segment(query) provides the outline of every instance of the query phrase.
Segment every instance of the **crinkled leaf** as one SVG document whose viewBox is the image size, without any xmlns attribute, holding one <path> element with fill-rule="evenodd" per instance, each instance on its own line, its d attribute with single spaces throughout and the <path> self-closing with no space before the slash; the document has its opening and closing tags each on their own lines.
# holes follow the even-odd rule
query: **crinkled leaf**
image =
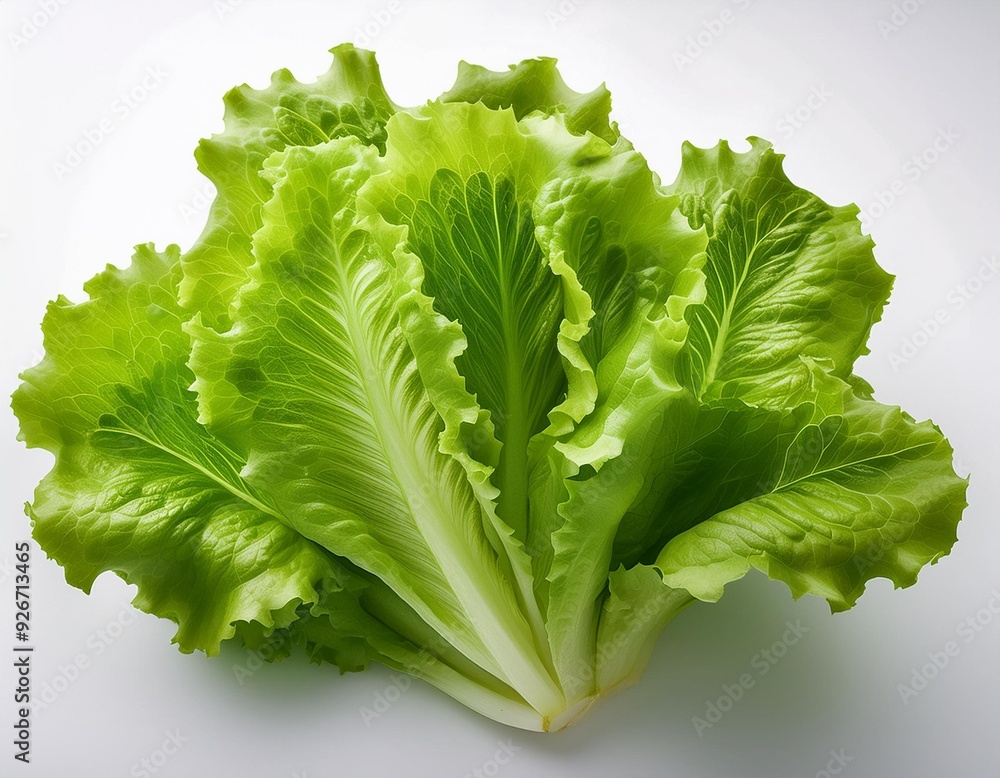
<svg viewBox="0 0 1000 778">
<path fill-rule="evenodd" d="M 439 99 L 443 102 L 481 102 L 493 109 L 512 108 L 518 119 L 535 112 L 552 115 L 557 113 L 564 117 L 567 128 L 578 135 L 588 131 L 614 145 L 618 138 L 617 126 L 610 122 L 611 96 L 604 84 L 587 93 L 578 93 L 567 86 L 557 68 L 555 58 L 542 57 L 523 61 L 505 71 L 491 71 L 481 66 L 460 62 L 455 85 Z"/>
<path fill-rule="evenodd" d="M 182 650 L 216 653 L 221 642 L 233 636 L 238 622 L 254 622 L 265 628 L 285 627 L 294 616 L 294 604 L 317 602 L 322 592 L 331 604 L 356 602 L 363 584 L 331 556 L 292 530 L 239 475 L 243 459 L 197 424 L 196 399 L 187 388 L 194 378 L 185 365 L 188 347 L 176 301 L 178 274 L 176 246 L 161 255 L 148 246 L 139 248 L 129 269 L 109 268 L 86 285 L 90 300 L 76 305 L 62 297 L 50 305 L 44 324 L 46 358 L 26 373 L 13 401 L 27 445 L 47 448 L 56 455 L 55 467 L 40 484 L 30 507 L 36 541 L 65 568 L 67 581 L 88 591 L 98 574 L 111 569 L 138 587 L 135 606 L 178 623 L 177 642 Z M 355 648 L 330 640 L 331 659 L 344 649 L 351 658 L 346 669 L 359 669 L 358 640 L 340 635 Z"/>
<path fill-rule="evenodd" d="M 687 336 L 685 310 L 704 296 L 699 266 L 705 235 L 690 230 L 677 209 L 678 199 L 661 194 L 644 160 L 633 151 L 612 156 L 548 187 L 537 210 L 541 245 L 564 282 L 565 298 L 577 300 L 563 324 L 559 343 L 565 364 L 581 368 L 571 371 L 567 399 L 555 410 L 550 432 L 562 433 L 536 468 L 529 541 L 539 573 L 539 586 L 547 603 L 548 631 L 557 667 L 593 660 L 599 603 L 605 588 L 615 533 L 620 519 L 641 482 L 642 469 L 621 456 L 626 441 L 643 435 L 666 398 L 682 391 L 674 375 L 676 357 Z M 587 688 L 570 688 L 564 687 L 571 697 L 585 694 Z"/>
<path fill-rule="evenodd" d="M 386 142 L 385 121 L 398 109 L 386 94 L 373 53 L 345 44 L 330 50 L 334 57 L 330 70 L 313 83 L 301 84 L 286 68 L 273 73 L 269 87 L 258 91 L 244 84 L 225 95 L 225 131 L 201 142 L 196 152 L 199 170 L 211 180 L 218 192 L 202 234 L 192 249 L 183 256 L 185 273 L 179 290 L 182 307 L 201 314 L 206 324 L 222 331 L 230 325 L 230 307 L 237 291 L 248 279 L 248 268 L 253 262 L 250 239 L 260 226 L 260 210 L 271 194 L 271 183 L 259 174 L 271 153 L 292 146 L 310 146 L 351 135 L 383 151 Z"/>
<path fill-rule="evenodd" d="M 500 518 L 522 541 L 526 535 L 530 469 L 529 441 L 547 426 L 547 415 L 565 390 L 566 377 L 555 342 L 563 315 L 560 279 L 551 269 L 535 237 L 532 204 L 544 184 L 566 170 L 610 154 L 610 146 L 596 138 L 573 136 L 560 120 L 531 117 L 519 123 L 511 110 L 492 111 L 482 104 L 430 104 L 417 116 L 397 114 L 390 123 L 387 153 L 380 163 L 382 174 L 372 180 L 363 193 L 367 206 L 391 224 L 406 226 L 406 247 L 423 265 L 423 290 L 440 314 L 460 324 L 467 344 L 455 363 L 481 408 L 489 412 L 489 426 L 480 429 L 482 435 L 499 441 L 499 454 L 484 462 L 494 468 Z M 495 447 L 483 446 L 476 453 L 491 458 Z"/>
<path fill-rule="evenodd" d="M 846 383 L 820 377 L 821 393 L 814 402 L 801 405 L 791 414 L 752 410 L 728 413 L 719 423 L 717 468 L 696 468 L 686 481 L 660 498 L 674 530 L 691 526 L 671 539 L 655 559 L 666 583 L 705 600 L 718 600 L 725 584 L 742 576 L 752 567 L 788 584 L 796 598 L 807 593 L 825 597 L 835 611 L 852 607 L 871 578 L 886 577 L 899 587 L 914 584 L 919 569 L 947 554 L 956 539 L 956 527 L 965 506 L 966 481 L 954 474 L 952 448 L 931 422 L 916 423 L 899 409 L 856 397 Z"/>
<path fill-rule="evenodd" d="M 861 233 L 857 206 L 833 207 L 790 182 L 782 170 L 782 156 L 773 152 L 768 142 L 751 137 L 751 150 L 735 154 L 724 141 L 707 151 L 685 144 L 679 178 L 666 190 L 679 196 L 693 227 L 707 226 L 710 236 L 706 251 L 706 301 L 692 316 L 691 335 L 682 360 L 685 383 L 697 397 L 709 401 L 736 398 L 748 404 L 780 408 L 799 385 L 810 382 L 802 355 L 826 366 L 834 375 L 847 379 L 857 357 L 867 352 L 865 342 L 887 299 L 892 278 L 874 262 L 871 239 Z"/>
<path fill-rule="evenodd" d="M 272 158 L 267 169 L 276 191 L 263 210 L 263 226 L 255 236 L 251 282 L 239 292 L 233 329 L 221 335 L 199 324 L 189 328 L 196 341 L 192 356 L 203 417 L 209 428 L 243 406 L 229 402 L 237 394 L 251 401 L 253 412 L 225 422 L 224 429 L 245 425 L 252 441 L 245 478 L 264 490 L 301 533 L 380 577 L 430 625 L 485 669 L 513 686 L 540 711 L 552 710 L 560 696 L 533 649 L 531 632 L 481 528 L 480 508 L 463 467 L 436 447 L 442 423 L 428 397 L 400 324 L 398 301 L 401 281 L 390 253 L 356 218 L 356 192 L 374 170 L 378 152 L 351 137 L 312 147 L 294 147 Z"/>
</svg>

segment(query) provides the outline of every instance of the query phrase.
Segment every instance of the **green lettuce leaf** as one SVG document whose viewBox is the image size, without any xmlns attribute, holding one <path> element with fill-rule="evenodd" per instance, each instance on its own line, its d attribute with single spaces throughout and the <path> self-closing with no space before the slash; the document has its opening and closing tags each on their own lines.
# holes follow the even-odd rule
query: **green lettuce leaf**
<svg viewBox="0 0 1000 778">
<path fill-rule="evenodd" d="M 386 139 L 385 122 L 399 108 L 387 97 L 373 53 L 344 44 L 331 50 L 334 57 L 330 70 L 310 85 L 298 82 L 286 68 L 275 72 L 267 89 L 255 90 L 245 84 L 230 91 L 225 97 L 225 132 L 201 141 L 195 153 L 199 169 L 218 189 L 201 237 L 182 259 L 187 271 L 181 281 L 179 295 L 182 308 L 202 314 L 204 323 L 223 332 L 230 324 L 230 308 L 238 288 L 248 281 L 248 269 L 253 262 L 251 239 L 260 225 L 260 211 L 272 192 L 269 180 L 260 174 L 269 155 L 290 146 L 312 146 L 338 137 L 353 136 L 384 151 Z"/>
<path fill-rule="evenodd" d="M 566 376 L 561 366 L 556 341 L 563 315 L 560 279 L 553 273 L 536 239 L 531 207 L 543 184 L 557 176 L 561 167 L 571 168 L 611 153 L 611 147 L 596 138 L 573 136 L 560 120 L 530 117 L 519 123 L 512 110 L 490 110 L 482 104 L 433 103 L 418 115 L 398 114 L 392 119 L 387 153 L 380 163 L 381 172 L 362 193 L 368 208 L 390 224 L 406 226 L 406 247 L 423 265 L 423 290 L 441 316 L 460 323 L 467 345 L 455 362 L 468 387 L 487 414 L 499 450 L 494 465 L 499 517 L 523 540 L 526 533 L 530 464 L 529 441 L 547 426 L 547 415 L 565 390 Z"/>
<path fill-rule="evenodd" d="M 707 601 L 720 598 L 724 584 L 743 576 L 752 566 L 787 584 L 796 598 L 808 593 L 825 597 L 835 612 L 852 607 L 871 578 L 887 578 L 899 587 L 913 584 L 921 567 L 940 558 L 956 540 L 956 527 L 965 506 L 966 481 L 954 475 L 952 448 L 931 422 L 917 423 L 899 409 L 856 397 L 848 384 L 820 373 L 815 399 L 783 414 L 749 411 L 721 421 L 727 473 L 710 475 L 711 482 L 701 484 L 701 494 L 716 494 L 715 500 L 694 499 L 687 484 L 666 497 L 674 532 L 687 524 L 692 526 L 669 540 L 655 559 L 666 583 Z"/>
<path fill-rule="evenodd" d="M 851 606 L 871 577 L 886 577 L 903 586 L 914 582 L 917 570 L 951 547 L 964 503 L 965 483 L 953 473 L 951 451 L 938 430 L 876 404 L 850 371 L 888 294 L 890 278 L 874 264 L 870 239 L 861 236 L 854 207 L 833 208 L 788 181 L 768 144 L 755 139 L 750 152 L 736 156 L 724 144 L 706 153 L 687 147 L 679 181 L 663 190 L 707 237 L 704 254 L 688 254 L 688 266 L 669 275 L 673 296 L 645 311 L 607 354 L 592 346 L 583 353 L 595 367 L 597 399 L 592 412 L 554 447 L 567 461 L 554 469 L 565 485 L 564 498 L 543 507 L 563 520 L 551 537 L 557 552 L 548 577 L 552 591 L 561 577 L 575 607 L 549 610 L 549 634 L 558 637 L 562 623 L 575 629 L 573 664 L 583 663 L 588 651 L 605 652 L 592 627 L 608 567 L 656 564 L 666 585 L 704 600 L 718 600 L 723 586 L 753 566 L 789 584 L 796 597 L 806 592 L 826 597 L 836 611 Z M 605 693 L 601 688 L 578 687 L 567 696 Z M 580 342 L 604 334 L 598 321 Z M 647 279 L 647 289 L 663 288 L 654 275 Z M 635 222 L 645 209 L 633 207 Z"/>
<path fill-rule="evenodd" d="M 397 299 L 400 281 L 391 254 L 384 254 L 369 230 L 357 223 L 356 192 L 374 170 L 378 152 L 352 138 L 311 147 L 294 147 L 269 159 L 266 170 L 276 189 L 263 211 L 263 227 L 255 234 L 251 281 L 238 294 L 233 329 L 221 335 L 196 323 L 189 328 L 194 340 L 192 358 L 203 421 L 211 431 L 217 422 L 248 406 L 229 402 L 235 392 L 251 401 L 253 412 L 225 422 L 224 430 L 245 424 L 252 440 L 245 473 L 247 481 L 265 490 L 300 533 L 380 577 L 431 626 L 483 668 L 515 688 L 542 713 L 554 713 L 562 696 L 534 651 L 532 634 L 481 528 L 480 508 L 465 472 L 454 459 L 438 451 L 439 418 L 426 393 L 399 322 Z"/>
<path fill-rule="evenodd" d="M 13 397 L 14 410 L 23 421 L 21 437 L 29 446 L 46 448 L 56 455 L 56 465 L 39 486 L 29 510 L 38 543 L 65 568 L 67 580 L 88 592 L 98 574 L 111 569 L 138 586 L 135 606 L 178 623 L 176 641 L 182 650 L 217 654 L 221 643 L 235 635 L 238 622 L 254 622 L 267 630 L 289 626 L 298 605 L 318 602 L 322 595 L 334 608 L 358 599 L 363 583 L 326 551 L 298 535 L 240 475 L 243 459 L 198 425 L 196 398 L 187 388 L 194 379 L 187 367 L 188 340 L 182 331 L 176 288 L 180 276 L 176 246 L 159 255 L 151 246 L 141 246 L 127 270 L 110 267 L 85 285 L 91 299 L 76 305 L 62 297 L 50 305 L 44 324 L 46 358 L 22 375 L 24 382 Z M 349 660 L 345 669 L 359 669 L 368 661 L 357 657 L 365 635 L 330 633 L 333 662 L 342 650 Z"/>
<path fill-rule="evenodd" d="M 689 305 L 703 298 L 703 277 L 698 267 L 705 243 L 704 234 L 687 229 L 677 197 L 661 194 L 643 158 L 635 152 L 624 152 L 589 167 L 584 175 L 566 178 L 549 187 L 538 206 L 540 242 L 563 281 L 567 298 L 580 301 L 564 322 L 559 341 L 565 364 L 580 368 L 570 376 L 566 400 L 550 415 L 554 440 L 534 472 L 530 544 L 540 575 L 539 588 L 547 603 L 548 631 L 557 665 L 577 666 L 593 658 L 600 602 L 606 586 L 613 541 L 620 520 L 642 478 L 642 469 L 622 466 L 624 441 L 642 434 L 665 397 L 683 391 L 674 374 L 674 361 L 688 334 L 684 313 Z M 567 687 L 570 697 L 584 696 L 590 689 Z M 613 464 L 599 477 L 588 477 L 610 460 Z"/>
<path fill-rule="evenodd" d="M 879 318 L 891 287 L 891 277 L 874 262 L 871 238 L 861 233 L 857 206 L 833 207 L 789 181 L 781 168 L 782 155 L 774 154 L 768 142 L 752 137 L 750 152 L 735 154 L 724 141 L 705 151 L 685 143 L 679 177 L 666 191 L 677 194 L 693 227 L 706 226 L 710 236 L 706 250 L 706 301 L 693 314 L 690 336 L 681 366 L 685 383 L 700 400 L 737 398 L 749 404 L 780 408 L 798 385 L 809 382 L 809 370 L 800 356 L 823 364 L 833 375 L 846 379 L 857 357 L 868 352 L 865 346 L 871 327 Z"/>
<path fill-rule="evenodd" d="M 492 109 L 512 108 L 518 120 L 536 112 L 549 116 L 557 114 L 563 116 L 567 129 L 576 134 L 591 133 L 613 145 L 619 139 L 617 128 L 610 120 L 611 94 L 603 84 L 588 93 L 578 93 L 567 86 L 557 68 L 555 59 L 545 57 L 523 61 L 504 72 L 491 71 L 481 66 L 460 62 L 455 85 L 438 99 L 442 102 L 481 102 Z"/>
</svg>

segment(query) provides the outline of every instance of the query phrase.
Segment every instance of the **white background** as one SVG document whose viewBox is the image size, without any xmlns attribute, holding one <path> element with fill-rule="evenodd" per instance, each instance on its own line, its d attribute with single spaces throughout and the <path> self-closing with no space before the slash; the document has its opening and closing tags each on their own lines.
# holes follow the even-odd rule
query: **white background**
<svg viewBox="0 0 1000 778">
<path fill-rule="evenodd" d="M 248 665 L 246 652 L 233 650 L 214 660 L 177 653 L 171 624 L 145 615 L 118 631 L 133 593 L 113 575 L 100 579 L 89 597 L 65 584 L 60 568 L 36 551 L 33 569 L 34 687 L 63 690 L 34 720 L 33 763 L 26 767 L 12 761 L 13 694 L 0 693 L 0 775 L 125 777 L 172 732 L 186 739 L 155 775 L 202 777 L 464 776 L 479 768 L 490 775 L 499 740 L 518 750 L 498 774 L 506 776 L 826 776 L 831 749 L 844 755 L 843 777 L 1000 776 L 1000 616 L 983 611 L 988 624 L 969 643 L 957 635 L 958 623 L 987 607 L 999 584 L 997 345 L 1000 280 L 973 281 L 984 257 L 998 255 L 1000 8 L 995 2 L 905 2 L 892 30 L 893 2 L 564 2 L 428 2 L 401 0 L 385 25 L 372 21 L 389 3 L 151 1 L 68 2 L 22 45 L 12 38 L 45 2 L 2 0 L 0 4 L 0 254 L 2 258 L 0 391 L 10 394 L 18 371 L 37 360 L 44 303 L 59 292 L 79 300 L 81 283 L 108 262 L 127 265 L 133 243 L 191 244 L 204 221 L 203 184 L 191 156 L 197 138 L 221 130 L 222 93 L 242 81 L 261 88 L 274 69 L 287 66 L 304 81 L 327 69 L 329 46 L 356 38 L 367 22 L 390 96 L 401 105 L 421 102 L 450 87 L 459 58 L 498 69 L 528 56 L 557 55 L 568 84 L 584 92 L 606 80 L 614 96 L 614 118 L 665 180 L 673 180 L 685 138 L 703 146 L 756 134 L 774 141 L 793 180 L 833 203 L 856 202 L 869 214 L 879 263 L 898 276 L 892 300 L 859 368 L 884 402 L 898 403 L 919 419 L 933 417 L 956 446 L 960 471 L 972 473 L 970 503 L 955 550 L 903 592 L 877 580 L 853 611 L 833 617 L 822 600 L 792 601 L 785 587 L 752 575 L 732 587 L 718 605 L 693 607 L 667 629 L 642 682 L 566 732 L 542 736 L 510 730 L 469 712 L 435 690 L 416 683 L 368 727 L 359 711 L 392 685 L 392 675 L 380 668 L 351 677 L 296 661 L 263 668 L 239 684 L 232 667 Z M 8 411 L 0 415 L 3 513 L 0 517 L 1 651 L 12 641 L 12 544 L 30 534 L 21 508 L 52 459 L 15 443 L 16 423 Z M 907 705 L 897 687 L 951 639 L 961 652 Z M 713 727 L 698 734 L 691 722 L 746 671 L 756 682 Z M 107 116 L 114 127 L 96 150 L 61 179 L 52 166 Z M 797 620 L 809 630 L 765 676 L 754 670 L 753 659 Z M 125 116 L 115 100 L 141 82 L 149 67 L 162 69 L 162 83 Z M 958 136 L 915 181 L 906 163 L 932 144 L 942 128 Z M 904 185 L 889 208 L 871 207 L 896 179 Z M 948 320 L 932 336 L 919 334 L 940 310 Z M 919 346 L 904 363 L 890 359 L 908 341 Z M 2 688 L 13 689 L 11 662 L 2 659 Z M 89 665 L 76 675 L 64 671 L 80 654 Z M 799 109 L 799 128 L 782 118 Z"/>
</svg>

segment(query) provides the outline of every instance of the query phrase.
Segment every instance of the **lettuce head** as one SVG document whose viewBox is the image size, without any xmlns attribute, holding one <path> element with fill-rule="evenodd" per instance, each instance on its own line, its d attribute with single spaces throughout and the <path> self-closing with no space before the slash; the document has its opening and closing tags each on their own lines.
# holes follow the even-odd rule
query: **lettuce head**
<svg viewBox="0 0 1000 778">
<path fill-rule="evenodd" d="M 418 108 L 399 107 L 387 95 L 372 53 L 341 45 L 329 72 L 308 85 L 279 70 L 264 90 L 240 86 L 225 96 L 225 131 L 199 144 L 195 158 L 218 192 L 200 239 L 188 250 L 141 245 L 125 270 L 111 265 L 84 286 L 89 300 L 50 302 L 43 325 L 46 354 L 13 395 L 23 442 L 56 455 L 28 510 L 38 543 L 85 592 L 105 570 L 137 586 L 136 607 L 176 622 L 179 649 L 215 655 L 226 640 L 270 648 L 270 658 L 299 653 L 353 672 L 375 661 L 425 679 L 473 710 L 514 727 L 557 731 L 642 673 L 659 632 L 692 602 L 713 602 L 752 568 L 844 611 L 876 576 L 906 587 L 954 544 L 967 484 L 953 472 L 951 447 L 935 426 L 873 399 L 871 386 L 852 372 L 890 292 L 892 278 L 877 265 L 854 206 L 832 206 L 789 180 L 769 142 L 751 137 L 746 151 L 685 145 L 676 179 L 665 186 L 611 120 L 608 90 L 577 93 L 566 86 L 550 58 L 526 61 L 501 74 L 463 63 L 453 89 Z"/>
</svg>

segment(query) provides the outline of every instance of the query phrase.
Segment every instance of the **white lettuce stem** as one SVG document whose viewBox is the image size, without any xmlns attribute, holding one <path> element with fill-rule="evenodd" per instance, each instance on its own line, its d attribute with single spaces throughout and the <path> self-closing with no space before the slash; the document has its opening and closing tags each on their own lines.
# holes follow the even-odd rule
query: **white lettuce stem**
<svg viewBox="0 0 1000 778">
<path fill-rule="evenodd" d="M 403 603 L 396 602 L 390 591 L 366 596 L 365 607 L 393 630 L 413 641 L 414 651 L 403 650 L 397 645 L 386 647 L 383 663 L 423 679 L 475 711 L 505 724 L 530 731 L 555 732 L 572 725 L 598 704 L 636 683 L 647 667 L 658 637 L 666 625 L 697 600 L 685 591 L 667 587 L 657 580 L 657 587 L 635 607 L 606 607 L 600 612 L 596 654 L 581 660 L 574 677 L 559 678 L 564 688 L 587 688 L 587 693 L 568 700 L 561 708 L 539 711 L 526 702 L 520 693 L 482 668 L 435 632 Z M 435 646 L 434 651 L 416 650 L 416 646 Z"/>
</svg>

